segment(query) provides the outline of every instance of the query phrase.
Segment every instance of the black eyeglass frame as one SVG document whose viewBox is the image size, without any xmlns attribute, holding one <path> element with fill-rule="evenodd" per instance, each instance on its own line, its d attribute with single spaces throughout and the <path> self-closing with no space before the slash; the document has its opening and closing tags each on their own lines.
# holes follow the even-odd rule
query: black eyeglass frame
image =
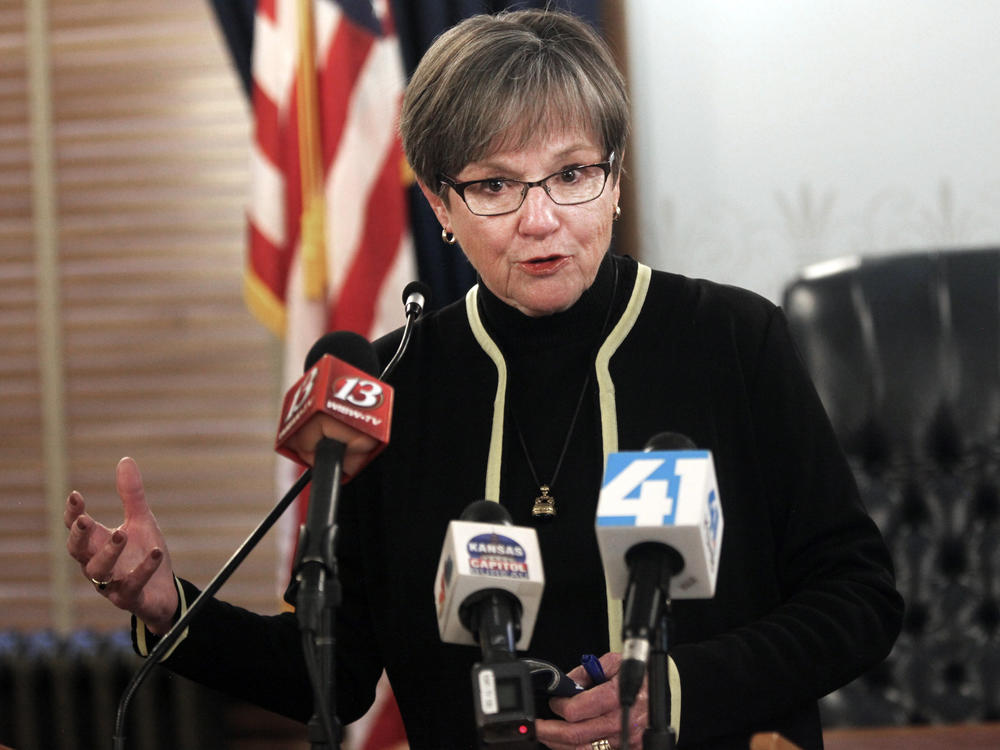
<svg viewBox="0 0 1000 750">
<path fill-rule="evenodd" d="M 557 205 L 581 205 L 595 200 L 602 195 L 612 170 L 615 155 L 612 151 L 608 159 L 600 162 L 563 168 L 537 181 L 526 181 L 509 178 L 489 178 L 459 182 L 443 174 L 438 174 L 437 178 L 440 183 L 454 190 L 459 196 L 470 212 L 478 216 L 500 216 L 515 212 L 522 206 L 529 190 L 534 187 L 541 187 L 550 200 Z M 473 185 L 492 181 L 502 179 L 507 182 L 517 183 L 522 186 L 521 197 L 516 207 L 499 213 L 482 214 L 475 211 L 469 206 L 464 194 L 467 187 Z M 604 180 L 600 190 L 594 197 L 579 201 L 564 203 L 557 201 L 550 193 L 547 181 L 554 177 L 569 171 L 586 169 L 591 167 L 600 167 L 604 173 Z"/>
</svg>

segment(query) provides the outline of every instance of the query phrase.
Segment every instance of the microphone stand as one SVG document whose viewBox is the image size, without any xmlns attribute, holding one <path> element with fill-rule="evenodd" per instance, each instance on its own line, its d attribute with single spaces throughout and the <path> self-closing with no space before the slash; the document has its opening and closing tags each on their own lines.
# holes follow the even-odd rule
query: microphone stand
<svg viewBox="0 0 1000 750">
<path fill-rule="evenodd" d="M 623 639 L 623 660 L 619 675 L 620 701 L 622 705 L 622 743 L 626 743 L 628 735 L 628 712 L 640 689 L 643 670 L 648 677 L 648 728 L 643 734 L 643 750 L 672 750 L 674 742 L 669 723 L 669 690 L 667 665 L 671 579 L 684 568 L 683 557 L 672 547 L 655 542 L 642 542 L 629 549 L 626 556 L 631 578 L 625 601 Z M 644 651 L 641 661 L 635 656 Z"/>
<path fill-rule="evenodd" d="M 341 442 L 324 436 L 317 445 L 314 463 L 312 487 L 306 521 L 301 528 L 293 578 L 285 594 L 285 601 L 294 603 L 302 638 L 303 652 L 314 697 L 314 713 L 309 723 L 309 736 L 313 750 L 338 749 L 340 740 L 340 727 L 335 708 L 334 671 L 334 614 L 341 601 L 341 587 L 338 579 L 335 553 L 336 531 L 336 507 L 342 475 L 342 463 L 346 445 Z"/>
<path fill-rule="evenodd" d="M 343 729 L 336 715 L 334 621 L 336 608 L 341 603 L 342 591 L 338 578 L 335 549 L 336 535 L 336 501 L 342 477 L 342 465 L 345 449 L 344 443 L 322 437 L 316 448 L 315 471 L 306 524 L 301 528 L 295 574 L 285 594 L 285 601 L 295 605 L 302 636 L 303 652 L 314 697 L 314 713 L 309 722 L 308 732 L 313 750 L 338 750 Z M 396 367 L 407 349 L 415 322 L 422 314 L 422 296 L 419 304 L 406 304 L 406 325 L 396 352 L 382 371 L 380 379 L 385 379 Z"/>
<path fill-rule="evenodd" d="M 150 652 L 144 663 L 136 672 L 126 687 L 118 704 L 113 741 L 113 750 L 125 750 L 124 724 L 128 706 L 132 697 L 152 669 L 176 643 L 190 622 L 206 603 L 223 585 L 310 481 L 313 470 L 307 469 L 261 522 L 238 548 L 218 573 Z"/>
<path fill-rule="evenodd" d="M 648 709 L 649 725 L 643 735 L 643 750 L 673 750 L 675 743 L 674 733 L 670 725 L 670 703 L 671 699 L 668 670 L 668 642 L 670 627 L 670 601 L 667 597 L 660 612 L 654 635 L 650 658 L 648 689 Z"/>
</svg>

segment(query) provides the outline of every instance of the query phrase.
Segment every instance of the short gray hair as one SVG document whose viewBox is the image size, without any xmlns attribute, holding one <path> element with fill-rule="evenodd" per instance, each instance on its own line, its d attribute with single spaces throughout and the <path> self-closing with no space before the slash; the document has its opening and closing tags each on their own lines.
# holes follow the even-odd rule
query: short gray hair
<svg viewBox="0 0 1000 750">
<path fill-rule="evenodd" d="M 418 178 L 432 190 L 441 191 L 438 174 L 455 175 L 468 164 L 503 148 L 519 148 L 547 131 L 578 127 L 596 137 L 605 150 L 604 157 L 616 153 L 614 168 L 617 177 L 628 136 L 629 124 L 628 100 L 623 79 L 606 44 L 586 21 L 562 11 L 524 10 L 469 17 L 440 35 L 422 58 L 407 87 L 402 106 L 400 128 L 405 155 Z"/>
</svg>

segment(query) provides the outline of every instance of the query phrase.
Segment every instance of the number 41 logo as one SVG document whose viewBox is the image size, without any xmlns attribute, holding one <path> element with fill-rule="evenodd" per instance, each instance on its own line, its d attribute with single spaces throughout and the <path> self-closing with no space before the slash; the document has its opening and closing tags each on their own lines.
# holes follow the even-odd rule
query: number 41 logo
<svg viewBox="0 0 1000 750">
<path fill-rule="evenodd" d="M 631 455 L 613 454 L 608 457 L 607 476 L 611 477 L 603 486 L 600 494 L 598 514 L 598 525 L 614 526 L 619 525 L 652 526 L 669 525 L 674 523 L 677 503 L 677 493 L 681 479 L 676 470 L 676 461 L 664 458 L 635 458 Z"/>
</svg>

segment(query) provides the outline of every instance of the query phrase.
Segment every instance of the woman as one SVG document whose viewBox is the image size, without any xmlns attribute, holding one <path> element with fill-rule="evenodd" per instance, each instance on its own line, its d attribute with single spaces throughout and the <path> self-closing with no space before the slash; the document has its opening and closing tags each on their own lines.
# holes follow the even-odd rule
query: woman
<svg viewBox="0 0 1000 750">
<path fill-rule="evenodd" d="M 861 506 L 852 477 L 775 306 L 748 292 L 657 272 L 609 252 L 629 120 L 624 85 L 605 46 L 582 21 L 558 12 L 525 11 L 469 19 L 444 34 L 425 55 L 406 92 L 401 123 L 405 151 L 448 241 L 459 245 L 481 279 L 464 301 L 424 317 L 392 381 L 397 393 L 391 445 L 343 490 L 338 555 L 345 600 L 338 612 L 337 707 L 346 722 L 368 708 L 379 672 L 387 669 L 413 748 L 471 747 L 475 741 L 468 675 L 479 650 L 439 643 L 431 590 L 445 528 L 469 502 L 484 497 L 502 502 L 519 525 L 536 525 L 546 572 L 546 588 L 529 653 L 565 668 L 588 690 L 571 699 L 553 699 L 551 718 L 537 720 L 538 739 L 551 748 L 618 747 L 617 656 L 621 602 L 608 601 L 593 528 L 604 455 L 619 449 L 635 450 L 664 429 L 682 433 L 713 452 L 727 527 L 715 599 L 674 602 L 671 658 L 672 720 L 681 747 L 744 748 L 753 731 L 776 730 L 806 748 L 822 746 L 816 700 L 884 658 L 899 629 L 901 606 L 882 539 Z M 117 476 L 126 522 L 113 532 L 86 515 L 82 497 L 71 493 L 66 510 L 70 552 L 111 602 L 137 615 L 136 644 L 142 653 L 198 592 L 190 582 L 175 581 L 164 541 L 148 509 L 135 463 L 123 459 Z M 263 617 L 217 601 L 196 621 L 165 664 L 171 669 L 303 720 L 313 711 L 292 616 Z M 298 445 L 306 453 L 321 431 L 365 450 L 359 439 L 332 421 L 316 420 Z M 610 682 L 594 687 L 578 665 L 581 653 L 599 653 Z M 647 716 L 640 695 L 629 740 L 638 749 Z M 383 362 L 394 352 L 400 332 L 375 343 Z M 556 514 L 537 518 L 536 505 Z"/>
</svg>

